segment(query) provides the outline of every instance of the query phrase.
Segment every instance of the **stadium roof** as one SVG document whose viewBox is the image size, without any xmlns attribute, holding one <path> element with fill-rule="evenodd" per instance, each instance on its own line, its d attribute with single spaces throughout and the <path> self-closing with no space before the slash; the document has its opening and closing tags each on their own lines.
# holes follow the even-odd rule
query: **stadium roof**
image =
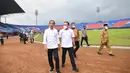
<svg viewBox="0 0 130 73">
<path fill-rule="evenodd" d="M 0 0 L 0 15 L 10 14 L 15 13 L 25 13 L 25 11 L 13 0 Z"/>
</svg>

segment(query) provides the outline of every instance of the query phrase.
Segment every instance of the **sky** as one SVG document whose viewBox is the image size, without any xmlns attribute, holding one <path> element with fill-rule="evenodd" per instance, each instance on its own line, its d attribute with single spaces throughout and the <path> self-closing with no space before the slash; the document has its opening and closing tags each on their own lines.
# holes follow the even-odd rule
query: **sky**
<svg viewBox="0 0 130 73">
<path fill-rule="evenodd" d="M 129 18 L 130 16 L 130 8 L 129 10 L 130 4 L 130 0 L 15 0 L 22 8 L 26 13 L 14 14 L 12 14 L 6 15 L 7 19 L 7 23 L 23 25 L 35 25 L 36 23 L 35 10 L 38 10 L 38 25 L 47 25 L 50 19 L 51 20 L 55 20 L 56 24 L 63 24 L 64 21 L 74 22 L 78 23 L 85 22 L 95 22 L 101 20 L 103 21 L 115 19 Z M 97 7 L 100 7 L 100 11 L 98 14 L 97 11 Z M 3 23 L 5 21 L 3 15 L 2 19 Z"/>
</svg>

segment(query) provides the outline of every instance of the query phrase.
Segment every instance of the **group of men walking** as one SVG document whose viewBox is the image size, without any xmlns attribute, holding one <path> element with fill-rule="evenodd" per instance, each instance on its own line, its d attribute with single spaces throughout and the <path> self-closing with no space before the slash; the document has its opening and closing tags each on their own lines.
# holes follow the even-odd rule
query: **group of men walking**
<svg viewBox="0 0 130 73">
<path fill-rule="evenodd" d="M 55 23 L 55 22 L 54 20 L 50 20 L 49 24 L 49 28 L 45 30 L 44 35 L 44 39 L 43 41 L 44 47 L 46 50 L 48 54 L 48 58 L 49 64 L 51 68 L 50 71 L 53 71 L 54 70 L 54 66 L 52 58 L 54 58 L 52 57 L 53 55 L 55 60 L 56 62 L 56 71 L 57 73 L 61 73 L 60 70 L 59 61 L 58 50 L 60 50 L 62 46 L 62 65 L 60 66 L 65 67 L 66 54 L 68 50 L 69 54 L 69 55 L 72 66 L 72 70 L 78 72 L 79 70 L 76 65 L 75 62 L 74 56 L 74 52 L 73 47 L 75 46 L 75 42 L 74 38 L 75 40 L 75 35 L 72 29 L 69 28 L 69 22 L 65 21 L 64 24 L 63 29 L 59 31 L 59 35 L 58 32 L 54 27 Z M 61 46 L 60 44 L 61 42 Z"/>
<path fill-rule="evenodd" d="M 49 23 L 49 28 L 45 30 L 44 35 L 44 39 L 43 41 L 44 47 L 48 55 L 48 60 L 51 70 L 50 68 L 51 73 L 54 69 L 53 58 L 54 55 L 54 58 L 56 66 L 56 71 L 57 73 L 61 73 L 60 70 L 59 62 L 58 49 L 59 51 L 62 47 L 62 63 L 61 67 L 65 68 L 63 67 L 65 67 L 66 55 L 67 51 L 68 51 L 70 59 L 70 61 L 72 65 L 72 70 L 76 72 L 80 71 L 79 70 L 76 65 L 75 61 L 76 55 L 76 53 L 80 46 L 79 43 L 79 34 L 78 30 L 75 26 L 75 25 L 74 21 L 72 24 L 71 22 L 71 28 L 69 28 L 69 22 L 67 21 L 65 21 L 63 25 L 63 29 L 60 30 L 58 34 L 58 31 L 54 28 L 55 22 L 54 20 L 50 20 Z M 105 23 L 103 31 L 101 35 L 101 45 L 99 51 L 97 53 L 100 55 L 102 55 L 101 51 L 103 48 L 103 46 L 107 46 L 107 47 L 109 51 L 109 55 L 111 56 L 115 56 L 112 53 L 110 46 L 109 47 L 108 35 L 107 35 L 108 33 L 106 27 L 107 29 L 107 25 Z M 82 28 L 82 32 L 81 47 L 82 45 L 83 40 L 85 40 L 88 46 L 90 46 L 88 42 L 88 37 L 86 33 L 86 27 L 84 26 L 83 30 Z"/>
<path fill-rule="evenodd" d="M 30 37 L 30 43 L 34 43 L 34 33 L 32 29 L 30 33 L 30 34 L 23 32 L 22 31 L 19 35 L 20 38 L 20 42 L 24 42 L 24 44 L 28 43 L 29 40 L 28 40 Z M 30 35 L 30 36 L 29 37 L 29 35 Z"/>
</svg>

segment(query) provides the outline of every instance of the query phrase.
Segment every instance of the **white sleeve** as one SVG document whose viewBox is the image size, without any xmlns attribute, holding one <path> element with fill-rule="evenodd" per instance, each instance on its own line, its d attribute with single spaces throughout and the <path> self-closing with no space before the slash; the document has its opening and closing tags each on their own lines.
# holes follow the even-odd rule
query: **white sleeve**
<svg viewBox="0 0 130 73">
<path fill-rule="evenodd" d="M 72 29 L 72 37 L 74 38 L 75 37 L 74 32 Z"/>
<path fill-rule="evenodd" d="M 47 31 L 45 30 L 43 37 L 43 42 L 41 43 L 46 44 L 47 42 L 47 33 L 46 35 Z"/>
</svg>

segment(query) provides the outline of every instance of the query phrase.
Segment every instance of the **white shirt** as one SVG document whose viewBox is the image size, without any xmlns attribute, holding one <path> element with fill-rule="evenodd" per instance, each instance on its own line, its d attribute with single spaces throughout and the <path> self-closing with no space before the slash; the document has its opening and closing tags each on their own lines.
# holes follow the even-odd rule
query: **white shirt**
<svg viewBox="0 0 130 73">
<path fill-rule="evenodd" d="M 61 46 L 65 48 L 68 48 L 73 46 L 72 42 L 72 38 L 75 37 L 74 32 L 72 29 L 67 29 L 69 30 L 62 29 L 61 31 L 60 29 L 59 36 L 62 40 Z"/>
<path fill-rule="evenodd" d="M 47 45 L 48 50 L 49 49 L 53 49 L 58 48 L 58 44 L 60 44 L 58 33 L 58 32 L 55 28 L 53 29 L 47 28 L 49 29 L 46 29 L 44 33 L 44 38 L 43 36 L 44 39 L 42 43 Z"/>
</svg>

